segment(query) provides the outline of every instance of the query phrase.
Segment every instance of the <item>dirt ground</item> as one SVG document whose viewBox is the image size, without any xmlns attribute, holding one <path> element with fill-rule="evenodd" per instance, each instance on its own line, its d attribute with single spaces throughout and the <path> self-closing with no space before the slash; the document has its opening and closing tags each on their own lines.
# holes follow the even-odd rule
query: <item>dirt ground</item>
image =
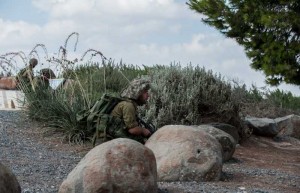
<svg viewBox="0 0 300 193">
<path fill-rule="evenodd" d="M 247 141 L 238 147 L 232 157 L 238 161 L 229 167 L 230 164 L 224 164 L 223 169 L 224 170 L 233 174 L 225 183 L 234 185 L 238 184 L 242 187 L 248 188 L 246 187 L 258 188 L 277 191 L 280 192 L 300 192 L 300 141 L 293 138 L 289 138 L 282 141 L 275 142 L 272 138 L 253 136 Z M 237 168 L 244 168 L 245 172 L 232 172 Z M 247 168 L 251 168 L 252 172 L 247 172 Z"/>
<path fill-rule="evenodd" d="M 252 135 L 248 140 L 237 147 L 232 159 L 223 164 L 223 175 L 221 180 L 217 182 L 177 182 L 171 183 L 159 182 L 159 188 L 165 193 L 188 193 L 213 192 L 217 193 L 228 192 L 248 193 L 252 192 L 263 193 L 300 193 L 300 140 L 293 138 L 283 138 L 274 140 L 273 138 L 260 137 Z M 87 152 L 92 149 L 92 144 L 80 145 L 70 144 L 64 141 L 62 135 L 58 133 L 47 133 L 38 126 L 26 121 L 20 125 L 19 121 L 7 121 L 3 119 L 0 139 L 0 158 L 1 162 L 12 168 L 20 183 L 24 193 L 39 192 L 56 192 L 63 180 L 67 175 Z M 6 115 L 10 120 L 14 113 Z"/>
</svg>

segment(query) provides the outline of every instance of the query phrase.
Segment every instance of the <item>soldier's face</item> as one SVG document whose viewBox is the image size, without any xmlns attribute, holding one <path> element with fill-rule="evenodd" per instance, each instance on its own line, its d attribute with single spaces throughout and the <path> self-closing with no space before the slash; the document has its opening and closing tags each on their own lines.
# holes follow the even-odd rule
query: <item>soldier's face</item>
<svg viewBox="0 0 300 193">
<path fill-rule="evenodd" d="M 139 102 L 141 105 L 146 104 L 150 96 L 148 90 L 144 90 L 146 91 L 143 91 L 139 98 Z"/>
<path fill-rule="evenodd" d="M 149 98 L 149 94 L 148 90 L 147 90 L 143 92 L 142 96 L 145 102 L 146 101 L 147 102 Z"/>
</svg>

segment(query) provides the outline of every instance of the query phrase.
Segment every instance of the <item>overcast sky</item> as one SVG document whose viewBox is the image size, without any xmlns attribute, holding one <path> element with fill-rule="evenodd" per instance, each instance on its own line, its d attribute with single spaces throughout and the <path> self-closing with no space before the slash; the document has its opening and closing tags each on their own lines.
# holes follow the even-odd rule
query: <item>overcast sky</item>
<svg viewBox="0 0 300 193">
<path fill-rule="evenodd" d="M 79 41 L 74 52 L 75 36 L 70 39 L 68 46 L 70 60 L 80 56 L 89 48 L 101 51 L 107 58 L 111 58 L 118 62 L 122 60 L 125 64 L 146 65 L 150 66 L 157 64 L 168 65 L 172 62 L 180 62 L 183 66 L 189 63 L 204 67 L 231 79 L 237 79 L 250 87 L 252 83 L 258 87 L 265 86 L 263 74 L 250 68 L 250 61 L 246 56 L 242 47 L 237 44 L 234 40 L 226 38 L 215 29 L 206 25 L 201 22 L 201 15 L 190 10 L 186 4 L 186 0 L 0 0 L 0 55 L 10 52 L 23 51 L 27 56 L 36 44 L 44 44 L 50 56 L 58 52 L 59 47 L 64 45 L 66 38 L 73 32 L 79 33 Z M 290 91 L 296 95 L 300 95 L 299 87 L 282 84 L 279 88 L 286 91 Z M 49 65 L 45 61 L 41 61 L 45 66 Z M 42 49 L 38 49 L 39 53 L 43 55 Z"/>
</svg>

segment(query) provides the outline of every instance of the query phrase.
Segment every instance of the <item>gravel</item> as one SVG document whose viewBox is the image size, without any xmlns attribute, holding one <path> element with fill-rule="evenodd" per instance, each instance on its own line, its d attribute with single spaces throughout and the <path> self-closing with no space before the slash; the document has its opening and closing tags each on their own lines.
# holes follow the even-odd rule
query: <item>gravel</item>
<svg viewBox="0 0 300 193">
<path fill-rule="evenodd" d="M 16 176 L 21 186 L 23 193 L 56 193 L 63 180 L 82 158 L 84 154 L 77 151 L 72 151 L 72 147 L 66 143 L 61 146 L 69 146 L 69 148 L 64 148 L 58 147 L 62 144 L 53 144 L 45 142 L 41 136 L 32 129 L 35 125 L 23 114 L 19 111 L 0 111 L 0 162 L 10 168 Z M 262 169 L 245 166 L 241 160 L 234 158 L 223 165 L 223 172 L 222 179 L 218 182 L 159 182 L 159 193 L 198 193 L 202 192 L 211 193 L 222 193 L 226 192 L 247 193 L 279 193 L 284 192 L 280 185 L 283 184 L 291 188 L 286 192 L 294 192 L 290 190 L 300 190 L 300 176 L 274 169 Z M 266 185 L 262 187 L 250 182 L 258 182 Z"/>
<path fill-rule="evenodd" d="M 59 151 L 56 149 L 52 149 L 50 146 L 35 139 L 34 133 L 30 138 L 26 133 L 26 130 L 29 130 L 32 126 L 29 120 L 25 118 L 23 114 L 19 111 L 0 111 L 0 122 L 1 126 L 0 131 L 0 161 L 11 169 L 16 176 L 24 193 L 56 193 L 62 181 L 67 175 L 83 157 L 73 152 Z"/>
</svg>

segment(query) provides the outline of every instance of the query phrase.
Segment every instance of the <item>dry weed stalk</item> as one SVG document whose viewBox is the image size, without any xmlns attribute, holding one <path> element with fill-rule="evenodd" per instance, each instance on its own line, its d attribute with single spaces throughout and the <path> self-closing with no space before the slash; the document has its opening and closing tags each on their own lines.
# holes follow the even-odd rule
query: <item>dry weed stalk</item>
<svg viewBox="0 0 300 193">
<path fill-rule="evenodd" d="M 9 52 L 0 56 L 0 67 L 2 68 L 4 72 L 11 73 L 11 70 L 14 70 L 15 72 L 19 69 L 17 69 L 17 64 L 16 57 L 20 58 L 25 65 L 27 64 L 27 58 L 24 52 L 20 51 L 18 52 Z"/>
<path fill-rule="evenodd" d="M 103 60 L 107 60 L 107 58 L 102 54 L 103 53 L 99 51 L 94 49 L 87 49 L 89 50 L 85 51 L 80 60 L 83 61 L 83 60 L 88 53 L 92 52 L 91 57 L 89 60 L 93 59 L 91 58 L 98 55 L 100 55 L 101 59 Z"/>
<path fill-rule="evenodd" d="M 28 58 L 37 57 L 38 59 L 39 60 L 40 60 L 39 53 L 38 55 L 37 48 L 42 48 L 42 49 L 44 52 L 46 57 L 45 58 L 47 61 L 48 57 L 48 52 L 45 45 L 43 44 L 36 44 L 33 49 L 32 49 L 28 55 Z"/>
</svg>

